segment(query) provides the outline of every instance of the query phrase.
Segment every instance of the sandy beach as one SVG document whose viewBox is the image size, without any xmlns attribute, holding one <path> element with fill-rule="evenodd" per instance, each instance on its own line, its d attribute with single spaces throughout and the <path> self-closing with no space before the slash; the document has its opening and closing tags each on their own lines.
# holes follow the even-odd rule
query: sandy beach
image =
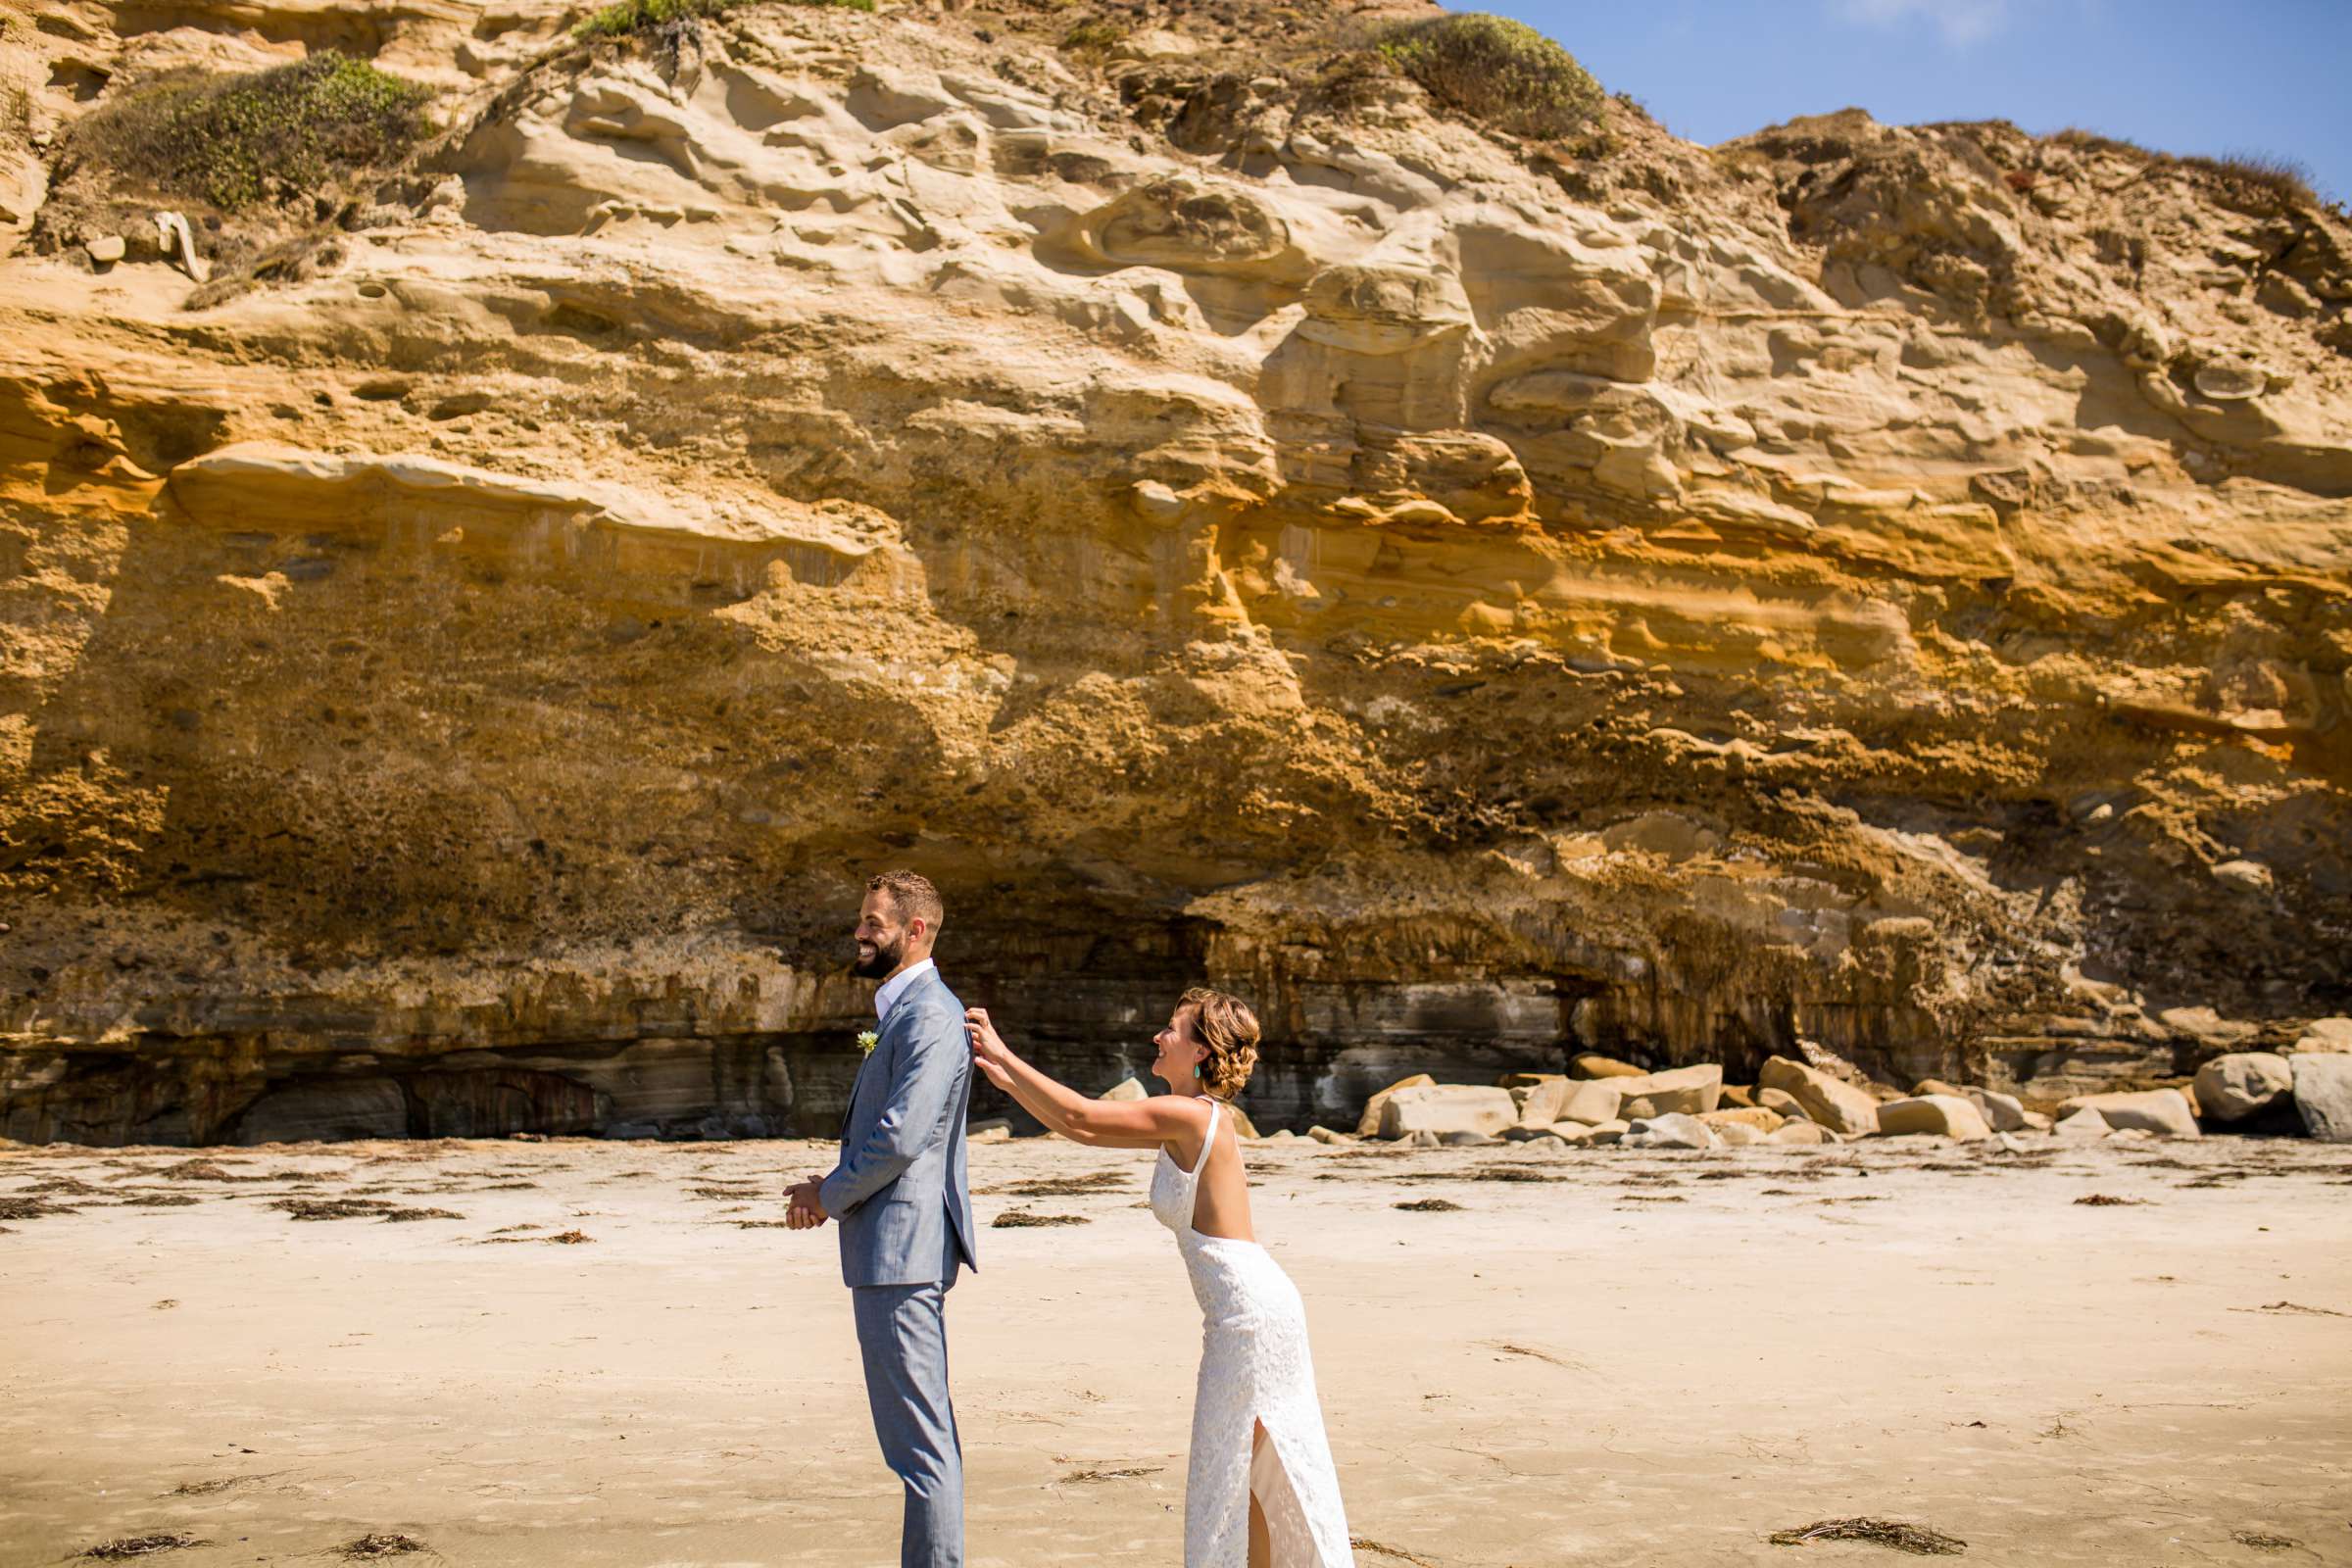
<svg viewBox="0 0 2352 1568">
<path fill-rule="evenodd" d="M 1849 1514 L 1901 1519 L 1961 1539 L 1975 1561 L 2062 1564 L 2352 1561 L 2352 1156 L 2321 1144 L 2239 1140 L 2003 1150 L 1907 1139 L 1840 1149 L 1662 1152 L 1253 1145 L 1259 1230 L 1308 1300 L 1324 1406 L 1365 1566 L 1899 1561 L 1871 1544 L 1771 1545 L 1769 1533 Z M 149 1559 L 187 1566 L 326 1560 L 370 1535 L 418 1542 L 407 1560 L 472 1564 L 848 1565 L 895 1560 L 898 1490 L 875 1456 L 832 1237 L 782 1230 L 782 1182 L 829 1162 L 828 1145 L 781 1142 L 665 1145 L 562 1141 L 294 1145 L 228 1151 L 9 1148 L 0 1164 L 0 1564 L 57 1564 L 113 1540 L 177 1532 L 201 1542 Z M 950 1299 L 973 1563 L 1178 1562 L 1197 1314 L 1171 1241 L 1141 1207 L 1150 1156 L 1024 1140 L 972 1151 L 984 1265 Z M 1007 1211 L 1086 1222 L 999 1228 Z M 300 1218 L 339 1200 L 357 1216 Z"/>
</svg>

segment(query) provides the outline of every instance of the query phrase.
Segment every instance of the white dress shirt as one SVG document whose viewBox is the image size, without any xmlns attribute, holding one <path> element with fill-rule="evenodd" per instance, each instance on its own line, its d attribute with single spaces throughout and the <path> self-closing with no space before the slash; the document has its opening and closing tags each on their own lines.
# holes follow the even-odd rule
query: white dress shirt
<svg viewBox="0 0 2352 1568">
<path fill-rule="evenodd" d="M 875 994 L 874 1003 L 878 1019 L 886 1019 L 895 1004 L 907 988 L 922 974 L 935 969 L 934 959 L 927 957 L 906 967 L 881 985 Z"/>
</svg>

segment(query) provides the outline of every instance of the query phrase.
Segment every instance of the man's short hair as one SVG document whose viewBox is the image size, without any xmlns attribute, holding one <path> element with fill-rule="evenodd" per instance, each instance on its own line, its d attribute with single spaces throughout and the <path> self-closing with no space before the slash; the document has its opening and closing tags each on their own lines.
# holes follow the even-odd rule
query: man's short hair
<svg viewBox="0 0 2352 1568">
<path fill-rule="evenodd" d="M 944 923 L 944 906 L 935 886 L 926 878 L 911 870 L 896 869 L 871 876 L 866 885 L 868 890 L 886 893 L 903 920 L 923 919 L 929 932 L 935 935 Z"/>
</svg>

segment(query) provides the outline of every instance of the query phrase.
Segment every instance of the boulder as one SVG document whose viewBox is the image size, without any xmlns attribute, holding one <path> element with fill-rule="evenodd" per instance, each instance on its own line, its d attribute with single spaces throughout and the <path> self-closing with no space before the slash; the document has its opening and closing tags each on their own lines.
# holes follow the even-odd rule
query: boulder
<svg viewBox="0 0 2352 1568">
<path fill-rule="evenodd" d="M 2107 1138 L 2113 1129 L 2097 1109 L 2085 1108 L 2057 1119 L 2052 1130 L 2056 1137 L 2074 1140 L 2101 1140 Z"/>
<path fill-rule="evenodd" d="M 1574 1081 L 1563 1102 L 1558 1120 L 1569 1120 L 1596 1124 L 1617 1119 L 1623 1097 L 1613 1079 Z"/>
<path fill-rule="evenodd" d="M 1766 1060 L 1759 1080 L 1762 1088 L 1782 1090 L 1793 1098 L 1808 1118 L 1832 1131 L 1855 1135 L 1876 1133 L 1878 1125 L 1878 1102 L 1873 1096 L 1827 1073 L 1786 1057 L 1774 1056 Z"/>
<path fill-rule="evenodd" d="M 1993 1132 L 2018 1132 L 2030 1129 L 2032 1115 L 2018 1099 L 2009 1095 L 1973 1086 L 1965 1089 L 1962 1094 L 1976 1108 Z"/>
<path fill-rule="evenodd" d="M 1785 1091 L 1777 1088 L 1758 1088 L 1755 1092 L 1755 1103 L 1762 1108 L 1768 1108 L 1788 1119 L 1810 1119 L 1802 1105 L 1795 1098 Z"/>
<path fill-rule="evenodd" d="M 1124 1102 L 1141 1101 L 1150 1098 L 1150 1092 L 1135 1078 L 1129 1077 L 1102 1094 L 1099 1099 L 1105 1102 Z"/>
<path fill-rule="evenodd" d="M 1356 1141 L 1355 1136 L 1318 1125 L 1310 1128 L 1307 1136 L 1317 1143 L 1335 1146 L 1346 1145 Z"/>
<path fill-rule="evenodd" d="M 1589 1053 L 1577 1055 L 1570 1062 L 1571 1076 L 1584 1079 L 1645 1076 L 1644 1069 L 1608 1057 Z"/>
<path fill-rule="evenodd" d="M 2299 1054 L 2352 1054 L 2352 1017 L 2337 1016 L 2315 1021 L 2298 1039 L 2292 1049 Z"/>
<path fill-rule="evenodd" d="M 966 1144 L 994 1144 L 1011 1141 L 1012 1135 L 1009 1122 L 1003 1118 L 994 1118 L 968 1124 L 966 1131 Z"/>
<path fill-rule="evenodd" d="M 1955 1098 L 1967 1098 L 1965 1089 L 1941 1080 L 1929 1079 L 1919 1081 L 1912 1090 L 1912 1098 L 1940 1095 Z"/>
<path fill-rule="evenodd" d="M 2110 1128 L 2118 1130 L 2139 1129 L 2163 1137 L 2194 1138 L 2201 1137 L 2189 1100 L 2175 1088 L 2138 1092 L 2114 1092 L 2074 1097 L 2062 1102 L 2059 1108 L 2062 1117 L 2083 1108 L 2096 1109 Z"/>
<path fill-rule="evenodd" d="M 2352 1054 L 2329 1053 L 2298 1053 L 2292 1063 L 2294 1101 L 2307 1130 L 2313 1138 L 2335 1143 L 2352 1142 Z"/>
<path fill-rule="evenodd" d="M 2234 859 L 2213 865 L 2210 872 L 2215 879 L 2249 892 L 2270 892 L 2275 884 L 2274 874 L 2269 866 L 2257 861 Z M 2205 390 L 2206 370 L 2199 370 L 2198 375 L 2200 390 Z"/>
<path fill-rule="evenodd" d="M 1607 1147 L 1620 1143 L 1630 1127 L 1630 1123 L 1624 1119 L 1614 1118 L 1591 1128 L 1588 1143 L 1594 1147 Z"/>
<path fill-rule="evenodd" d="M 1991 1130 L 1971 1101 L 1956 1095 L 1932 1094 L 1886 1102 L 1878 1107 L 1881 1135 L 1935 1134 L 1962 1141 L 1978 1141 L 1991 1138 Z"/>
<path fill-rule="evenodd" d="M 1422 1130 L 1406 1135 L 1401 1141 L 1404 1146 L 1419 1149 L 1434 1149 L 1442 1146 L 1442 1140 L 1436 1133 Z"/>
<path fill-rule="evenodd" d="M 1612 1080 L 1627 1105 L 1638 1100 L 1648 1102 L 1650 1117 L 1671 1114 L 1699 1114 L 1717 1109 L 1722 1084 L 1722 1068 L 1715 1064 L 1704 1064 L 1633 1077 L 1618 1077 Z"/>
<path fill-rule="evenodd" d="M 1526 1127 L 1544 1128 L 1565 1116 L 1564 1106 L 1573 1086 L 1573 1082 L 1563 1076 L 1547 1078 L 1533 1085 L 1508 1090 L 1519 1111 L 1518 1122 Z"/>
<path fill-rule="evenodd" d="M 108 234 L 89 239 L 84 243 L 84 249 L 92 262 L 101 266 L 110 266 L 122 260 L 126 252 L 126 241 L 120 234 Z"/>
<path fill-rule="evenodd" d="M 1228 1102 L 1225 1106 L 1226 1113 L 1230 1117 L 1238 1137 L 1248 1139 L 1255 1139 L 1260 1136 L 1251 1119 L 1244 1109 L 1237 1104 Z"/>
<path fill-rule="evenodd" d="M 1721 1109 L 1701 1114 L 1696 1118 L 1720 1134 L 1726 1126 L 1743 1126 L 1762 1134 L 1768 1134 L 1778 1130 L 1787 1119 L 1777 1112 L 1766 1108 L 1752 1106 Z"/>
<path fill-rule="evenodd" d="M 1371 1137 L 1380 1135 L 1383 1108 L 1391 1097 L 1403 1090 L 1434 1087 L 1435 1079 L 1425 1072 L 1398 1081 L 1371 1096 L 1356 1130 L 1359 1137 Z"/>
<path fill-rule="evenodd" d="M 1742 1147 L 1766 1143 L 1768 1135 L 1752 1124 L 1736 1122 L 1719 1125 L 1710 1125 L 1710 1130 L 1723 1147 Z"/>
<path fill-rule="evenodd" d="M 1520 1072 L 1502 1074 L 1496 1081 L 1497 1087 L 1515 1091 L 1534 1087 L 1544 1082 L 1565 1078 L 1563 1074 Z"/>
<path fill-rule="evenodd" d="M 2161 1010 L 2157 1015 L 2158 1021 L 2173 1032 L 2187 1037 L 2203 1047 L 2214 1050 L 2228 1050 L 2241 1047 L 2260 1033 L 2257 1025 L 2240 1020 L 2225 1019 L 2209 1006 L 2184 1006 Z"/>
<path fill-rule="evenodd" d="M 1719 1107 L 1747 1108 L 1757 1105 L 1754 1086 L 1745 1085 L 1724 1084 L 1721 1089 Z"/>
<path fill-rule="evenodd" d="M 1636 1119 L 1630 1122 L 1620 1142 L 1627 1148 L 1659 1148 L 1704 1150 L 1716 1147 L 1716 1140 L 1708 1127 L 1694 1116 L 1685 1113 L 1670 1113 L 1652 1118 Z"/>
<path fill-rule="evenodd" d="M 1769 1135 L 1767 1141 L 1773 1145 L 1786 1146 L 1818 1146 L 1832 1140 L 1834 1136 L 1825 1132 L 1819 1125 L 1808 1120 L 1793 1119 L 1786 1121 Z"/>
<path fill-rule="evenodd" d="M 1502 1141 L 1509 1143 L 1521 1143 L 1539 1141 L 1559 1142 L 1558 1136 L 1554 1131 L 1552 1125 L 1533 1126 L 1522 1124 L 1505 1129 L 1500 1136 Z"/>
<path fill-rule="evenodd" d="M 1387 1095 L 1378 1128 L 1380 1137 L 1394 1139 L 1425 1130 L 1440 1136 L 1467 1132 L 1489 1138 L 1519 1122 L 1518 1110 L 1508 1091 L 1497 1088 L 1467 1085 L 1431 1085 L 1398 1089 Z"/>
<path fill-rule="evenodd" d="M 2243 1122 L 2293 1091 L 2294 1076 L 2286 1057 L 2272 1053 L 2232 1053 L 2210 1059 L 2197 1072 L 2195 1082 L 2197 1103 L 2204 1114 L 2222 1122 Z"/>
<path fill-rule="evenodd" d="M 1485 1147 L 1496 1145 L 1503 1140 L 1490 1134 L 1470 1129 L 1458 1129 L 1438 1134 L 1440 1145 L 1447 1147 Z"/>
</svg>

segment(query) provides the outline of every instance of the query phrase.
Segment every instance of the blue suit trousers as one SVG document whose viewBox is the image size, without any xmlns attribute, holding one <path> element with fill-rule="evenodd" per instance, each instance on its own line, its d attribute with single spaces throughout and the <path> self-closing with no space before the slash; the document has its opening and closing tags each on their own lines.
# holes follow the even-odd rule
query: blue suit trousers
<svg viewBox="0 0 2352 1568">
<path fill-rule="evenodd" d="M 858 1287 L 851 1293 L 872 1417 L 884 1459 L 905 1489 L 901 1568 L 959 1568 L 963 1561 L 963 1480 L 959 1441 L 950 1392 L 944 1306 L 955 1264 L 944 1282 Z"/>
</svg>

